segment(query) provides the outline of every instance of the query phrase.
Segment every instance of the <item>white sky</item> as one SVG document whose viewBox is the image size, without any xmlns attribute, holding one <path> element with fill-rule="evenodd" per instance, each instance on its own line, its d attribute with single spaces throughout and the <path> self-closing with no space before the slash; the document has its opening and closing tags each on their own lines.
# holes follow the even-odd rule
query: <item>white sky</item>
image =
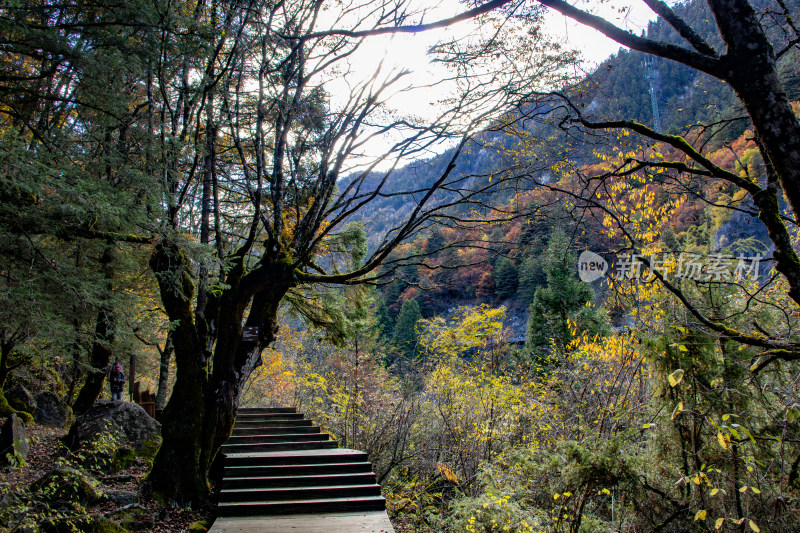
<svg viewBox="0 0 800 533">
<path fill-rule="evenodd" d="M 444 29 L 429 31 L 414 35 L 402 34 L 370 37 L 366 44 L 350 59 L 355 71 L 349 80 L 339 79 L 326 83 L 326 88 L 335 100 L 337 94 L 347 94 L 358 71 L 363 71 L 365 76 L 371 75 L 382 60 L 384 69 L 393 68 L 412 71 L 405 83 L 415 86 L 425 85 L 446 75 L 444 67 L 431 61 L 427 54 L 428 49 L 439 40 L 476 33 L 479 29 L 475 21 L 464 21 Z M 596 31 L 578 24 L 550 9 L 545 24 L 545 31 L 568 48 L 579 50 L 584 60 L 584 67 L 589 69 L 620 49 L 620 45 Z M 604 17 L 618 26 L 638 34 L 657 16 L 641 1 L 609 0 L 602 2 L 587 0 L 578 0 L 577 5 Z M 447 86 L 441 86 L 396 92 L 387 102 L 389 107 L 411 115 L 425 117 L 432 113 L 437 100 L 447 95 Z M 433 11 L 424 18 L 427 23 L 465 11 L 469 6 L 456 0 L 441 0 Z"/>
</svg>

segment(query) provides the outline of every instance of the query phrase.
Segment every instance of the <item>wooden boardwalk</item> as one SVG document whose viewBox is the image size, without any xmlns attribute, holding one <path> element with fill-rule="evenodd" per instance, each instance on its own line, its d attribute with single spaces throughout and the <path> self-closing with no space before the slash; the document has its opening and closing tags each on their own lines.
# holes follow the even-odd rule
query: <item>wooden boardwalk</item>
<svg viewBox="0 0 800 533">
<path fill-rule="evenodd" d="M 360 513 L 305 514 L 262 517 L 223 517 L 217 520 L 209 530 L 209 533 L 284 533 L 288 532 L 309 533 L 395 533 L 386 511 L 369 511 Z"/>
<path fill-rule="evenodd" d="M 351 532 L 394 533 L 385 508 L 385 501 L 364 452 L 336 447 L 336 442 L 293 409 L 276 409 L 256 408 L 239 410 L 233 433 L 221 450 L 225 457 L 225 469 L 218 508 L 219 517 L 210 528 L 210 533 L 261 532 L 283 532 L 336 533 Z"/>
</svg>

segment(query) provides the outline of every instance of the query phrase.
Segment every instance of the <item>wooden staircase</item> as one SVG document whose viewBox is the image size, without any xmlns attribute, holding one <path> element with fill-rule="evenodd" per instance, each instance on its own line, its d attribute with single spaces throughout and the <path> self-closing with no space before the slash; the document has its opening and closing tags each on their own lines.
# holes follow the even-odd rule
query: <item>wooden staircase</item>
<svg viewBox="0 0 800 533">
<path fill-rule="evenodd" d="M 218 508 L 219 516 L 224 517 L 367 511 L 385 511 L 385 501 L 381 494 L 366 453 L 354 450 L 336 448 L 338 443 L 293 408 L 244 408 L 239 410 L 232 434 L 221 450 L 225 457 L 224 473 Z"/>
</svg>

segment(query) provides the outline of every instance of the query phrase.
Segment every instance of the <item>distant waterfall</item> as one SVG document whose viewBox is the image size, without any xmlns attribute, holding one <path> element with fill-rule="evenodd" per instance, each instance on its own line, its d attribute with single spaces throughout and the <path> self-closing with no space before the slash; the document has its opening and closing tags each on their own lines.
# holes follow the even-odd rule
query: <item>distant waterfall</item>
<svg viewBox="0 0 800 533">
<path fill-rule="evenodd" d="M 645 70 L 645 75 L 649 83 L 649 92 L 650 96 L 653 120 L 653 129 L 661 134 L 662 131 L 661 117 L 660 115 L 659 102 L 661 91 L 661 86 L 660 73 L 656 67 L 654 58 L 646 56 L 643 62 Z"/>
</svg>

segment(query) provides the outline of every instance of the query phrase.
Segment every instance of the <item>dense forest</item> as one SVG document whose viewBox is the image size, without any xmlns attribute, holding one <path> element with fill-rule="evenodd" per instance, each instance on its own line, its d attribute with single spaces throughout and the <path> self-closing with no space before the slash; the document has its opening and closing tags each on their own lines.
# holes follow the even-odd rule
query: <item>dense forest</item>
<svg viewBox="0 0 800 533">
<path fill-rule="evenodd" d="M 0 531 L 121 530 L 184 530 L 187 518 L 155 526 L 142 518 L 148 508 L 186 509 L 187 517 L 213 520 L 221 447 L 231 433 L 239 407 L 290 406 L 305 412 L 345 447 L 367 451 L 396 531 L 562 532 L 797 531 L 800 527 L 800 232 L 796 213 L 800 207 L 800 3 L 783 0 L 644 1 L 659 17 L 638 36 L 593 13 L 590 2 L 500 0 L 464 3 L 461 13 L 432 24 L 417 2 L 232 1 L 55 3 L 23 0 L 0 5 L 0 349 L 0 412 L 4 432 L 55 426 L 68 449 L 58 466 L 106 480 L 123 477 L 142 503 L 117 514 L 84 502 L 66 507 L 45 490 L 51 472 L 34 480 L 27 444 L 0 441 L 5 480 L 0 481 Z M 439 43 L 428 52 L 458 81 L 430 117 L 410 117 L 392 108 L 387 96 L 403 87 L 409 73 L 380 69 L 358 80 L 349 58 L 384 34 L 432 31 L 466 19 L 486 30 Z M 119 360 L 128 379 L 123 400 L 151 389 L 155 420 L 132 432 L 112 427 L 78 446 L 85 421 L 109 398 L 109 365 Z M 575 52 L 546 37 L 545 10 L 555 10 L 612 38 L 625 48 L 585 73 Z M 344 72 L 352 78 L 344 99 L 331 89 Z M 371 156 L 374 140 L 391 137 L 393 143 Z M 43 433 L 38 449 L 56 447 L 50 433 Z"/>
</svg>

